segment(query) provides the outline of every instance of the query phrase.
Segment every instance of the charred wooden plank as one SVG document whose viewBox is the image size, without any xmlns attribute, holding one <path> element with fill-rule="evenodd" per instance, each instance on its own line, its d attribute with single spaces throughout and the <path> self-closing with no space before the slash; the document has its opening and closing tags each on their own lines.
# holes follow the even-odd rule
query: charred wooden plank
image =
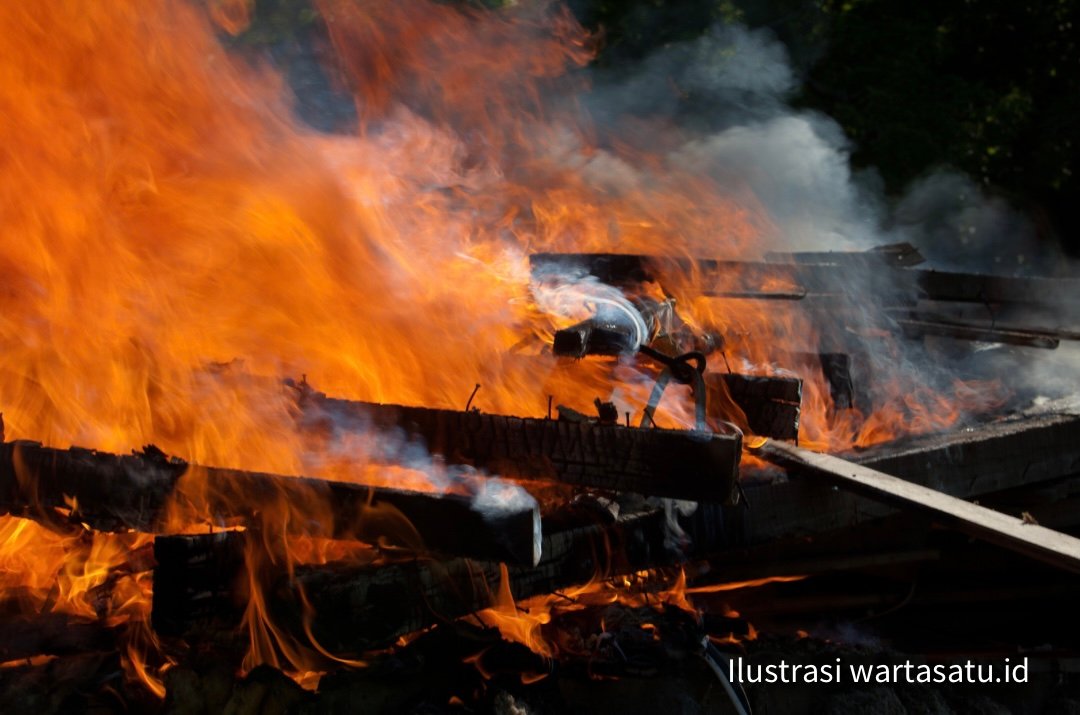
<svg viewBox="0 0 1080 715">
<path fill-rule="evenodd" d="M 1049 411 L 1044 414 L 1023 415 L 945 434 L 924 436 L 877 447 L 847 456 L 851 461 L 954 495 L 969 498 L 1060 478 L 1080 472 L 1080 446 L 1076 438 L 1080 431 L 1080 416 L 1067 411 L 1059 413 Z"/>
<path fill-rule="evenodd" d="M 408 536 L 386 532 L 370 516 L 381 509 L 394 509 L 410 523 L 426 549 L 440 553 L 506 560 L 534 564 L 539 556 L 539 512 L 535 501 L 480 510 L 472 497 L 458 494 L 436 494 L 369 486 L 304 477 L 295 477 L 195 465 L 167 458 L 156 448 L 125 456 L 75 448 L 61 451 L 28 441 L 0 444 L 0 511 L 49 523 L 72 522 L 103 530 L 159 531 L 167 505 L 175 503 L 215 523 L 260 524 L 263 515 L 272 512 L 291 529 L 315 535 L 373 540 L 385 537 L 405 547 L 417 547 Z"/>
<path fill-rule="evenodd" d="M 1046 349 L 1056 349 L 1060 342 L 1058 337 L 1043 333 L 951 322 L 944 322 L 901 318 L 895 321 L 907 336 L 917 338 L 929 335 L 964 340 L 998 343 Z"/>
<path fill-rule="evenodd" d="M 1064 569 L 1080 572 L 1080 539 L 984 507 L 919 484 L 827 454 L 816 453 L 790 444 L 769 440 L 752 448 L 754 453 L 772 462 L 806 475 L 818 477 L 876 500 L 905 507 L 911 507 L 930 512 L 932 516 L 967 533 Z"/>
<path fill-rule="evenodd" d="M 148 694 L 141 694 L 141 686 L 132 687 L 124 682 L 124 671 L 119 648 L 107 651 L 75 654 L 20 663 L 7 663 L 0 671 L 0 713 L 62 713 L 123 712 L 152 712 L 161 703 Z"/>
<path fill-rule="evenodd" d="M 699 276 L 705 295 L 760 292 L 764 285 L 786 284 L 790 289 L 771 288 L 767 291 L 806 296 L 811 294 L 834 295 L 871 292 L 887 306 L 911 305 L 920 299 L 956 302 L 1043 305 L 1076 305 L 1080 300 L 1080 281 L 1074 279 L 981 275 L 919 269 L 873 266 L 865 267 L 810 263 L 772 263 L 699 258 L 592 253 L 570 254 L 537 253 L 529 257 L 534 275 L 558 273 L 571 275 L 590 274 L 605 283 L 618 286 L 661 280 L 666 276 Z"/>
<path fill-rule="evenodd" d="M 505 569 L 498 563 L 465 559 L 436 560 L 424 559 L 374 565 L 326 564 L 295 567 L 290 576 L 281 566 L 261 569 L 254 579 L 262 584 L 268 610 L 276 625 L 299 637 L 304 633 L 303 614 L 314 613 L 310 628 L 318 645 L 340 655 L 385 647 L 401 635 L 456 619 L 494 604 Z M 249 578 L 245 561 L 248 533 L 231 532 L 212 535 L 159 537 L 156 541 L 155 593 L 152 616 L 155 631 L 167 636 L 206 637 L 227 641 L 236 638 Z M 543 558 L 536 567 L 508 566 L 505 571 L 514 598 L 523 598 L 589 582 L 593 577 L 620 574 L 671 561 L 674 555 L 666 549 L 663 513 L 655 512 L 621 519 L 614 523 L 600 523 L 592 516 L 544 536 Z"/>
<path fill-rule="evenodd" d="M 1065 278 L 1017 277 L 971 274 L 940 271 L 921 270 L 912 272 L 915 284 L 923 296 L 931 300 L 976 303 L 1004 303 L 1038 305 L 1076 305 L 1080 298 L 1080 280 Z"/>
<path fill-rule="evenodd" d="M 795 440 L 798 435 L 802 390 L 802 381 L 797 378 L 770 376 L 753 376 L 730 373 L 711 373 L 704 376 L 708 397 L 709 416 L 738 423 L 742 422 L 737 413 L 741 412 L 749 429 L 755 434 L 785 440 Z"/>
<path fill-rule="evenodd" d="M 121 628 L 102 621 L 87 619 L 60 613 L 41 613 L 30 618 L 22 617 L 4 617 L 3 637 L 0 641 L 0 662 L 8 662 L 45 655 L 61 656 L 95 652 L 106 652 L 116 650 L 120 639 Z"/>
<path fill-rule="evenodd" d="M 537 253 L 530 256 L 530 265 L 534 276 L 557 275 L 577 276 L 588 274 L 609 285 L 624 287 L 647 282 L 666 282 L 665 279 L 694 277 L 701 293 L 708 296 L 746 298 L 764 297 L 801 300 L 810 294 L 841 295 L 850 291 L 850 275 L 831 266 L 756 262 L 680 257 L 590 253 L 574 254 Z"/>
<path fill-rule="evenodd" d="M 632 427 L 497 415 L 332 399 L 303 385 L 297 386 L 303 427 L 313 430 L 404 431 L 409 439 L 421 441 L 430 453 L 440 455 L 447 463 L 469 465 L 490 473 L 532 480 L 555 481 L 570 485 L 691 500 L 721 502 L 729 500 L 736 480 L 742 440 L 738 434 L 715 434 L 711 432 Z"/>
<path fill-rule="evenodd" d="M 910 267 L 924 263 L 925 259 L 916 247 L 908 242 L 880 246 L 864 251 L 769 252 L 764 255 L 767 262 L 785 262 L 819 264 L 834 264 L 838 265 Z"/>
<path fill-rule="evenodd" d="M 849 455 L 847 459 L 959 498 L 971 499 L 1022 487 L 1046 483 L 1080 473 L 1080 416 L 1064 413 L 1051 413 L 1016 418 L 962 431 L 910 439 L 903 444 L 881 445 L 865 453 Z M 753 480 L 744 483 L 745 504 L 727 507 L 704 507 L 695 515 L 691 534 L 704 550 L 720 551 L 840 531 L 897 513 L 893 507 L 813 480 L 798 478 L 768 482 Z"/>
<path fill-rule="evenodd" d="M 962 303 L 941 301 L 921 300 L 913 306 L 884 308 L 884 313 L 895 318 L 1029 333 L 1064 340 L 1080 340 L 1080 331 L 1075 323 L 1075 319 L 1063 314 L 1061 310 L 1047 307 L 992 303 Z"/>
</svg>

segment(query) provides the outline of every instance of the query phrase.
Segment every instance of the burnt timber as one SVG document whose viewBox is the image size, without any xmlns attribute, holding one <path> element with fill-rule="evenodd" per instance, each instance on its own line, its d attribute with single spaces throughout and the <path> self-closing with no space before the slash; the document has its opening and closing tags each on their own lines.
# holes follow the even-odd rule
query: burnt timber
<svg viewBox="0 0 1080 715">
<path fill-rule="evenodd" d="M 769 252 L 764 255 L 767 262 L 786 263 L 832 264 L 845 266 L 854 265 L 858 267 L 873 266 L 909 267 L 924 263 L 925 259 L 914 245 L 905 242 L 880 246 L 864 251 L 815 251 L 793 252 Z"/>
<path fill-rule="evenodd" d="M 469 411 L 458 411 L 360 402 L 331 398 L 302 384 L 297 386 L 302 428 L 328 431 L 403 431 L 410 440 L 419 440 L 431 454 L 440 456 L 449 464 L 471 466 L 488 473 L 530 480 L 552 481 L 595 489 L 710 502 L 730 501 L 741 454 L 741 437 L 738 433 L 718 434 L 712 432 L 629 427 L 576 421 L 513 417 Z"/>
<path fill-rule="evenodd" d="M 301 592 L 315 615 L 310 629 L 319 645 L 339 655 L 389 646 L 399 636 L 456 619 L 495 605 L 504 578 L 515 600 L 553 592 L 603 576 L 613 576 L 673 560 L 664 545 L 665 529 L 662 511 L 627 516 L 610 523 L 580 514 L 543 537 L 543 556 L 537 567 L 506 566 L 491 561 L 418 559 L 382 564 L 346 564 L 298 565 L 290 577 L 281 566 L 258 570 L 272 615 L 292 635 L 303 638 Z M 235 641 L 244 603 L 238 601 L 238 584 L 248 577 L 245 556 L 247 533 L 230 532 L 208 535 L 159 537 L 155 542 L 155 593 L 152 616 L 155 631 L 168 636 L 205 638 L 227 645 Z"/>
<path fill-rule="evenodd" d="M 906 440 L 904 444 L 881 445 L 868 452 L 844 455 L 849 461 L 958 498 L 983 500 L 991 495 L 1038 486 L 1044 488 L 1080 473 L 1080 416 L 1065 410 L 1020 416 L 961 431 Z M 744 486 L 747 507 L 724 507 L 719 518 L 712 508 L 695 515 L 700 537 L 717 550 L 766 544 L 779 539 L 797 539 L 846 529 L 898 513 L 894 507 L 793 471 L 789 479 L 769 482 L 750 479 Z M 707 528 L 702 522 L 719 519 L 723 526 L 718 533 Z"/>
<path fill-rule="evenodd" d="M 921 299 L 950 302 L 1027 304 L 1032 305 L 1077 305 L 1080 301 L 1080 282 L 1068 279 L 969 274 L 891 266 L 878 261 L 842 265 L 835 263 L 773 263 L 696 258 L 594 253 L 568 254 L 538 253 L 529 257 L 534 276 L 557 272 L 590 274 L 610 285 L 621 286 L 660 280 L 665 276 L 700 276 L 706 294 L 742 293 L 753 294 L 767 281 L 780 281 L 794 287 L 790 292 L 796 299 L 812 295 L 841 295 L 871 288 L 890 306 L 910 305 Z"/>
<path fill-rule="evenodd" d="M 340 614 L 333 623 L 311 624 L 320 644 L 342 653 L 384 646 L 399 635 L 462 616 L 493 604 L 503 575 L 498 563 L 454 559 L 412 561 L 383 565 L 326 565 L 297 567 L 292 581 L 277 575 L 267 587 L 282 618 L 298 618 L 297 584 L 317 602 L 316 613 Z M 916 439 L 905 446 L 882 446 L 861 459 L 876 469 L 890 469 L 935 492 L 963 498 L 988 498 L 1016 490 L 1065 483 L 1080 471 L 1079 415 L 1051 413 L 1012 419 L 960 433 Z M 695 544 L 692 558 L 719 559 L 728 575 L 732 565 L 767 567 L 758 559 L 741 557 L 750 546 L 782 550 L 783 543 L 801 542 L 807 537 L 838 539 L 841 549 L 851 547 L 843 535 L 870 526 L 892 539 L 908 529 L 881 526 L 900 516 L 896 509 L 814 478 L 805 470 L 793 469 L 790 480 L 746 484 L 746 504 L 700 508 L 691 531 Z M 593 520 L 544 533 L 543 559 L 535 568 L 511 565 L 505 572 L 510 589 L 516 599 L 557 591 L 595 578 L 673 563 L 673 554 L 664 543 L 664 519 L 656 513 L 610 523 Z M 236 623 L 213 620 L 231 608 L 236 611 L 234 584 L 243 576 L 242 558 L 236 557 L 238 535 L 158 538 L 156 583 L 171 584 L 154 603 L 155 628 L 173 635 L 229 632 Z M 915 563 L 937 555 L 901 540 L 900 558 Z M 823 569 L 863 568 L 866 563 L 836 563 L 839 551 L 823 553 Z M 814 570 L 804 563 L 791 567 L 801 573 Z M 292 622 L 291 632 L 298 633 L 299 623 Z"/>
<path fill-rule="evenodd" d="M 742 413 L 750 430 L 753 434 L 784 440 L 795 440 L 798 435 L 802 394 L 802 380 L 797 378 L 766 376 L 754 376 L 731 373 L 710 373 L 705 375 L 705 385 L 708 396 L 707 409 L 710 416 L 726 420 L 738 422 L 738 412 Z"/>
<path fill-rule="evenodd" d="M 999 343 L 1046 349 L 1056 349 L 1061 341 L 1058 337 L 1043 331 L 1012 330 L 993 327 L 946 322 L 939 322 L 923 320 L 898 319 L 896 323 L 908 337 L 921 337 L 929 335 L 976 341 Z"/>
<path fill-rule="evenodd" d="M 473 508 L 471 497 L 455 494 L 431 494 L 302 477 L 293 477 L 195 465 L 168 458 L 154 447 L 126 457 L 79 448 L 59 450 L 31 442 L 13 442 L 0 444 L 0 510 L 58 527 L 66 522 L 102 530 L 160 531 L 169 503 L 192 507 L 195 513 L 219 523 L 260 524 L 262 515 L 273 509 L 290 531 L 336 538 L 352 538 L 369 541 L 385 538 L 405 547 L 419 548 L 411 534 L 398 534 L 375 525 L 381 520 L 368 518 L 381 507 L 396 510 L 410 522 L 425 548 L 442 553 L 533 564 L 539 559 L 539 511 L 536 505 L 508 507 L 488 516 Z"/>
<path fill-rule="evenodd" d="M 30 618 L 5 615 L 4 637 L 0 642 L 0 662 L 9 662 L 44 655 L 58 656 L 73 655 L 90 652 L 105 652 L 116 650 L 121 639 L 121 627 L 108 625 L 102 621 L 56 613 L 39 613 Z"/>
<path fill-rule="evenodd" d="M 770 440 L 752 450 L 756 454 L 772 462 L 811 477 L 822 478 L 841 487 L 886 503 L 927 511 L 935 519 L 957 527 L 961 531 L 1068 570 L 1080 573 L 1080 539 L 943 493 L 934 489 L 829 455 L 817 453 L 796 446 Z"/>
</svg>

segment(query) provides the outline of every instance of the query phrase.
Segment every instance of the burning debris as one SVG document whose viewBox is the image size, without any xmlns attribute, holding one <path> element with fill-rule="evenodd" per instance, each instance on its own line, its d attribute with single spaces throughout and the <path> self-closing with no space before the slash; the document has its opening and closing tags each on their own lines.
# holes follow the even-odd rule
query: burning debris
<svg viewBox="0 0 1080 715">
<path fill-rule="evenodd" d="M 973 547 L 929 527 L 940 522 L 1004 547 L 969 562 L 972 580 L 995 587 L 1002 562 L 1050 592 L 1073 595 L 1080 556 L 1070 512 L 1080 468 L 1080 416 L 1064 401 L 1024 413 L 1031 396 L 1014 378 L 1023 354 L 1067 349 L 1076 339 L 1077 280 L 934 271 L 906 241 L 867 250 L 817 251 L 779 241 L 793 213 L 722 176 L 706 157 L 724 154 L 731 136 L 687 138 L 657 118 L 595 123 L 579 109 L 604 93 L 583 86 L 595 41 L 564 7 L 526 2 L 490 11 L 459 3 L 319 0 L 313 5 L 328 64 L 356 103 L 350 132 L 317 133 L 293 115 L 279 74 L 220 40 L 243 33 L 257 7 L 247 0 L 113 2 L 77 8 L 55 4 L 0 7 L 8 51 L 0 57 L 0 120 L 11 137 L 0 160 L 2 311 L 0 497 L 0 707 L 34 711 L 321 712 L 351 707 L 591 711 L 658 683 L 690 712 L 748 711 L 755 696 L 723 674 L 726 653 L 752 653 L 760 622 L 788 634 L 826 605 L 849 617 L 905 606 L 895 593 L 913 569 L 955 566 Z"/>
</svg>

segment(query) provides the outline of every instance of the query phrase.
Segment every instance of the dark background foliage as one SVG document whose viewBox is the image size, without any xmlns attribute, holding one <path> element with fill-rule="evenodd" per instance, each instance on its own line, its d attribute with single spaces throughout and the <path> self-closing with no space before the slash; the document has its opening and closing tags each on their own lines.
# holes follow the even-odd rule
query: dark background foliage
<svg viewBox="0 0 1080 715">
<path fill-rule="evenodd" d="M 800 0 L 693 0 L 675 3 L 658 0 L 571 0 L 571 6 L 585 24 L 604 32 L 599 64 L 615 65 L 639 58 L 665 43 L 694 38 L 715 22 L 735 20 L 772 29 L 787 47 L 804 85 L 794 104 L 821 111 L 839 122 L 856 147 L 852 159 L 856 168 L 876 167 L 890 193 L 897 194 L 916 179 L 940 168 L 960 169 L 1031 217 L 1044 241 L 1061 243 L 1074 256 L 1080 252 L 1080 0 Z"/>
<path fill-rule="evenodd" d="M 965 171 L 991 193 L 1003 198 L 1034 220 L 1041 241 L 1080 256 L 1080 52 L 1080 0 L 760 0 L 566 0 L 581 22 L 601 35 L 597 66 L 612 69 L 627 66 L 666 44 L 697 38 L 717 22 L 742 22 L 753 28 L 770 28 L 786 46 L 803 87 L 791 101 L 797 106 L 822 112 L 837 120 L 852 141 L 854 168 L 876 167 L 890 195 L 897 196 L 913 181 L 939 168 Z M 304 48 L 321 30 L 309 0 L 258 0 L 255 23 L 243 36 L 231 40 L 239 45 L 268 47 L 287 68 L 294 88 L 326 85 Z M 351 108 L 339 103 L 301 99 L 301 111 L 313 125 L 326 129 L 339 128 L 351 119 Z M 458 0 L 495 6 L 508 0 Z"/>
</svg>

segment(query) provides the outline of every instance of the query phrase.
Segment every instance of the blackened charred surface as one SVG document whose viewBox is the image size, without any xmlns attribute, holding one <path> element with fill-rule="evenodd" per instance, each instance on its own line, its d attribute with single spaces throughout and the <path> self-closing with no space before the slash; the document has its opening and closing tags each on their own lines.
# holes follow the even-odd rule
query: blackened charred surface
<svg viewBox="0 0 1080 715">
<path fill-rule="evenodd" d="M 907 268 L 889 264 L 878 259 L 819 263 L 777 263 L 621 254 L 582 253 L 578 254 L 537 253 L 529 257 L 534 276 L 555 273 L 567 275 L 589 274 L 610 285 L 625 286 L 662 279 L 666 275 L 702 275 L 705 295 L 733 292 L 753 292 L 768 281 L 781 281 L 793 286 L 792 297 L 816 295 L 840 295 L 873 287 L 874 294 L 883 306 L 893 307 L 912 304 L 921 299 L 982 304 L 1007 303 L 1033 305 L 1080 305 L 1080 281 L 1073 279 L 984 275 Z"/>
<path fill-rule="evenodd" d="M 345 401 L 305 389 L 300 394 L 303 425 L 310 429 L 331 431 L 403 430 L 411 438 L 420 439 L 428 450 L 451 464 L 470 465 L 487 473 L 536 480 L 552 480 L 571 485 L 683 499 L 722 502 L 730 500 L 741 454 L 740 435 L 661 429 L 645 429 L 558 420 L 510 417 L 500 415 Z"/>
<path fill-rule="evenodd" d="M 156 447 L 127 457 L 82 449 L 58 450 L 27 442 L 0 444 L 0 509 L 57 527 L 67 522 L 102 530 L 155 532 L 161 529 L 168 504 L 190 509 L 195 518 L 208 518 L 214 523 L 259 524 L 266 513 L 290 514 L 289 530 L 321 536 L 374 541 L 383 537 L 402 547 L 533 565 L 537 560 L 535 535 L 539 532 L 539 510 L 535 503 L 498 505 L 484 514 L 474 508 L 471 496 L 423 493 L 315 479 L 192 465 L 165 457 Z M 369 516 L 380 508 L 396 510 L 412 527 L 389 531 Z"/>
<path fill-rule="evenodd" d="M 155 567 L 154 572 L 154 592 L 151 618 L 154 632 L 171 637 L 183 633 L 188 624 L 197 620 L 207 623 L 214 620 L 222 629 L 237 627 L 247 591 L 244 581 L 245 573 L 244 538 L 240 532 L 220 532 L 195 536 L 158 536 L 154 542 Z"/>
<path fill-rule="evenodd" d="M 1061 339 L 1051 334 L 1018 330 L 1008 330 L 994 327 L 927 320 L 919 320 L 900 318 L 895 322 L 908 337 L 938 336 L 966 340 L 1005 344 L 1045 349 L 1057 349 Z"/>
<path fill-rule="evenodd" d="M 793 440 L 797 438 L 801 408 L 802 390 L 802 380 L 797 378 L 753 376 L 730 373 L 711 373 L 704 376 L 708 397 L 708 414 L 712 418 L 740 423 L 739 412 L 744 417 L 747 425 L 753 434 L 784 440 Z"/>
<path fill-rule="evenodd" d="M 319 645 L 339 655 L 386 647 L 402 635 L 458 618 L 494 604 L 504 570 L 498 563 L 460 559 L 441 560 L 417 559 L 390 563 L 362 565 L 339 563 L 297 566 L 291 576 L 280 562 L 261 564 L 257 577 L 268 597 L 267 609 L 273 621 L 304 641 L 306 602 L 315 615 L 309 627 Z M 250 532 L 229 532 L 224 534 L 158 537 L 153 624 L 156 631 L 167 636 L 237 645 L 248 576 L 246 554 Z M 613 523 L 599 523 L 595 514 L 563 513 L 558 529 L 545 535 L 543 545 L 544 557 L 536 567 L 508 566 L 506 572 L 512 594 L 519 599 L 586 583 L 598 575 L 616 575 L 671 562 L 678 557 L 664 547 L 665 527 L 662 513 L 643 514 Z M 159 597 L 157 587 L 166 589 Z"/>
<path fill-rule="evenodd" d="M 47 660 L 42 663 L 14 663 L 0 670 L 0 713 L 32 713 L 44 715 L 66 715 L 70 713 L 103 713 L 156 712 L 159 703 L 148 693 L 125 682 L 120 652 L 112 650 L 101 652 L 85 652 Z"/>
<path fill-rule="evenodd" d="M 121 638 L 121 628 L 100 621 L 61 613 L 39 613 L 31 615 L 7 613 L 6 604 L 0 604 L 0 616 L 3 620 L 3 637 L 0 641 L 0 662 L 8 662 L 45 655 L 64 656 L 92 652 L 107 652 L 117 649 Z"/>
<path fill-rule="evenodd" d="M 614 356 L 633 353 L 639 345 L 633 325 L 628 326 L 597 316 L 556 332 L 553 341 L 553 351 L 556 356 L 580 358 L 590 355 Z"/>
<path fill-rule="evenodd" d="M 857 393 L 853 376 L 852 358 L 847 354 L 841 353 L 821 353 L 817 356 L 829 387 L 831 398 L 836 409 L 848 409 L 856 406 L 857 402 L 856 397 Z"/>
<path fill-rule="evenodd" d="M 910 439 L 901 445 L 879 446 L 868 452 L 848 456 L 851 461 L 960 498 L 979 499 L 1002 492 L 1058 482 L 1080 472 L 1080 417 L 1068 414 L 1051 414 L 1022 417 L 988 424 L 970 430 Z M 780 539 L 796 539 L 832 532 L 839 533 L 897 512 L 894 508 L 797 474 L 788 479 L 769 483 L 751 479 L 743 486 L 747 503 L 734 506 L 703 505 L 693 517 L 689 530 L 697 545 L 706 552 L 764 544 Z"/>
<path fill-rule="evenodd" d="M 0 511 L 53 524 L 68 521 L 107 531 L 133 530 L 150 531 L 159 522 L 165 503 L 187 466 L 184 462 L 165 458 L 156 448 L 148 447 L 145 452 L 122 456 L 78 448 L 59 450 L 44 447 L 37 442 L 20 441 L 0 444 Z M 73 498 L 77 503 L 77 510 L 71 510 Z"/>
<path fill-rule="evenodd" d="M 771 262 L 848 265 L 876 267 L 909 267 L 922 264 L 925 260 L 918 248 L 907 242 L 879 246 L 867 251 L 813 251 L 791 252 L 769 252 L 765 254 L 765 260 Z"/>
<path fill-rule="evenodd" d="M 922 485 L 830 455 L 818 453 L 771 439 L 753 449 L 755 454 L 798 474 L 835 484 L 844 489 L 868 496 L 876 501 L 904 508 L 924 511 L 941 523 L 1060 568 L 1080 573 L 1080 540 L 1019 517 L 1008 515 Z"/>
<path fill-rule="evenodd" d="M 973 497 L 1047 480 L 1056 479 L 1080 472 L 1080 416 L 1072 414 L 1046 414 L 1017 417 L 951 433 L 904 440 L 850 457 L 854 462 L 954 495 L 957 488 L 963 484 L 964 496 Z"/>
</svg>

